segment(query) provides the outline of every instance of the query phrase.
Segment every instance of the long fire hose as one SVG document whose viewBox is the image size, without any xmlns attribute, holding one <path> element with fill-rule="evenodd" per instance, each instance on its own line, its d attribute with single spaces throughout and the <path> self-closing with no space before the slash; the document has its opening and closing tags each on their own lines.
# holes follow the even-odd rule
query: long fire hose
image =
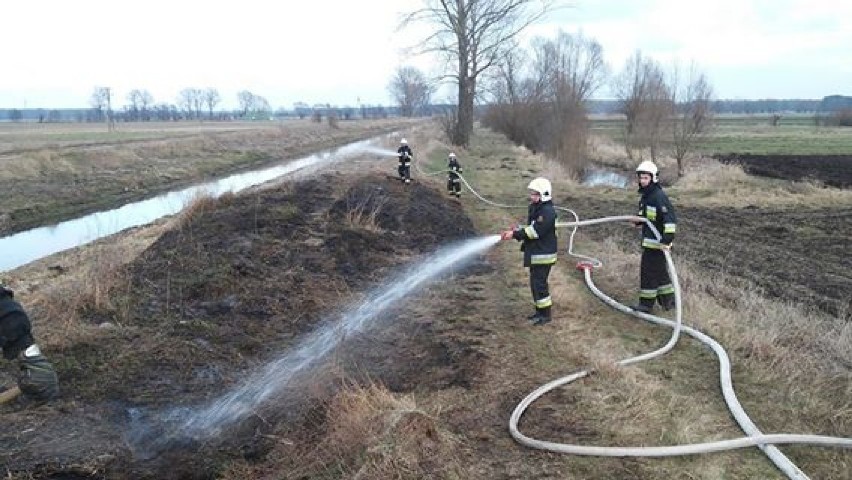
<svg viewBox="0 0 852 480">
<path fill-rule="evenodd" d="M 758 446 L 777 467 L 791 480 L 808 480 L 808 476 L 777 448 L 776 444 L 804 444 L 846 448 L 852 448 L 852 438 L 797 434 L 763 434 L 746 414 L 735 394 L 731 378 L 731 364 L 725 349 L 714 339 L 695 329 L 682 325 L 682 309 L 681 292 L 676 270 L 669 251 L 663 250 L 675 293 L 675 321 L 636 311 L 616 301 L 599 290 L 591 279 L 592 269 L 603 265 L 598 259 L 572 252 L 574 236 L 578 227 L 613 222 L 643 222 L 648 225 L 658 240 L 662 238 L 654 225 L 646 218 L 635 216 L 613 216 L 581 221 L 574 210 L 562 207 L 555 207 L 574 216 L 574 222 L 556 222 L 556 228 L 572 227 L 568 243 L 568 255 L 583 259 L 577 266 L 583 271 L 586 284 L 592 293 L 614 309 L 647 321 L 672 328 L 672 335 L 665 345 L 653 351 L 616 362 L 618 366 L 631 365 L 663 355 L 674 347 L 682 331 L 706 345 L 716 354 L 720 365 L 720 382 L 726 405 L 740 427 L 749 436 L 734 439 L 693 444 L 653 447 L 615 447 L 589 446 L 551 442 L 528 437 L 519 431 L 518 423 L 528 407 L 541 396 L 559 387 L 593 374 L 594 370 L 582 370 L 554 380 L 541 386 L 526 396 L 514 409 L 509 422 L 509 430 L 515 440 L 528 447 L 562 453 L 578 455 L 626 457 L 653 457 L 676 456 L 716 452 Z M 527 208 L 527 205 L 509 205 L 497 203 L 482 197 L 459 172 L 452 172 L 458 176 L 472 194 L 485 203 L 500 208 Z M 427 176 L 450 173 L 450 169 L 435 172 L 424 172 L 413 162 L 420 173 Z"/>
</svg>

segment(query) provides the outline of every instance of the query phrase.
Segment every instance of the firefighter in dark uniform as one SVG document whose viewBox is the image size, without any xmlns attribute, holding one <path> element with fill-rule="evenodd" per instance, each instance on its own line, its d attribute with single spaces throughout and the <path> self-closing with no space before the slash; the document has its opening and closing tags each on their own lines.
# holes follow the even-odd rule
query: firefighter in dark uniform
<svg viewBox="0 0 852 480">
<path fill-rule="evenodd" d="M 552 301 L 549 290 L 548 279 L 551 268 L 557 261 L 557 239 L 555 226 L 557 217 L 556 211 L 552 202 L 552 190 L 550 181 L 544 178 L 536 178 L 529 183 L 530 202 L 528 213 L 527 225 L 507 230 L 501 233 L 501 238 L 505 240 L 514 239 L 522 242 L 521 250 L 524 254 L 524 266 L 529 268 L 530 287 L 536 312 L 528 318 L 535 325 L 542 325 L 551 321 L 551 313 Z"/>
<path fill-rule="evenodd" d="M 20 367 L 18 386 L 23 394 L 36 400 L 48 400 L 58 395 L 58 381 L 56 373 L 53 367 L 41 352 L 32 335 L 30 319 L 20 304 L 14 300 L 14 292 L 7 287 L 0 285 L 0 346 L 3 356 L 8 360 L 17 360 Z"/>
<path fill-rule="evenodd" d="M 458 174 L 463 172 L 462 168 L 457 159 L 455 153 L 450 152 L 448 156 L 448 178 L 447 187 L 450 194 L 454 194 L 458 198 L 460 198 L 461 186 L 461 180 Z"/>
<path fill-rule="evenodd" d="M 657 301 L 666 311 L 675 307 L 674 288 L 667 267 L 664 251 L 670 249 L 676 230 L 676 214 L 669 199 L 659 184 L 658 169 L 652 161 L 643 161 L 636 169 L 641 196 L 638 216 L 646 218 L 654 225 L 662 238 L 658 240 L 651 229 L 645 222 L 641 222 L 642 230 L 642 255 L 641 259 L 639 304 L 632 306 L 634 310 L 649 314 Z"/>
<path fill-rule="evenodd" d="M 401 181 L 405 183 L 410 183 L 410 167 L 413 156 L 413 153 L 406 139 L 402 137 L 398 151 L 397 149 L 399 164 L 398 169 L 398 173 Z"/>
</svg>

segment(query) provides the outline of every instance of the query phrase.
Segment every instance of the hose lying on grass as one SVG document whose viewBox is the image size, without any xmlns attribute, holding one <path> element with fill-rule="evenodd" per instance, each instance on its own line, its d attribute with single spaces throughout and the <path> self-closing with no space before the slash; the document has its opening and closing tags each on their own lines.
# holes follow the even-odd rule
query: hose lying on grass
<svg viewBox="0 0 852 480">
<path fill-rule="evenodd" d="M 724 398 L 729 410 L 747 437 L 705 443 L 652 447 L 611 447 L 565 444 L 540 440 L 529 437 L 519 431 L 518 423 L 528 407 L 540 397 L 557 388 L 592 374 L 594 370 L 582 370 L 557 379 L 541 386 L 529 394 L 516 406 L 509 420 L 509 430 L 515 440 L 528 447 L 562 453 L 578 455 L 628 457 L 654 457 L 687 455 L 716 452 L 754 446 L 758 446 L 777 467 L 789 478 L 795 480 L 805 480 L 810 478 L 774 445 L 779 444 L 805 444 L 844 448 L 852 448 L 852 438 L 794 434 L 763 434 L 746 414 L 735 394 L 731 378 L 731 364 L 725 349 L 714 339 L 695 329 L 682 325 L 682 304 L 680 287 L 675 267 L 669 251 L 663 250 L 675 293 L 675 321 L 636 311 L 614 300 L 599 290 L 592 280 L 591 271 L 603 265 L 599 260 L 573 252 L 573 239 L 578 227 L 611 222 L 646 222 L 659 241 L 660 234 L 652 223 L 645 218 L 636 216 L 614 216 L 581 221 L 575 211 L 562 207 L 554 207 L 572 214 L 574 222 L 557 222 L 557 228 L 572 228 L 568 244 L 568 255 L 582 259 L 578 266 L 584 273 L 585 283 L 592 293 L 613 308 L 626 314 L 660 325 L 672 328 L 672 335 L 666 344 L 653 351 L 616 362 L 617 366 L 626 366 L 661 356 L 673 348 L 682 331 L 709 347 L 718 356 L 720 367 L 720 382 Z M 461 174 L 454 172 L 474 196 L 485 203 L 500 208 L 527 208 L 527 205 L 509 205 L 497 203 L 482 197 Z M 415 163 L 415 167 L 421 174 L 429 176 L 450 172 L 446 170 L 425 173 Z"/>
</svg>

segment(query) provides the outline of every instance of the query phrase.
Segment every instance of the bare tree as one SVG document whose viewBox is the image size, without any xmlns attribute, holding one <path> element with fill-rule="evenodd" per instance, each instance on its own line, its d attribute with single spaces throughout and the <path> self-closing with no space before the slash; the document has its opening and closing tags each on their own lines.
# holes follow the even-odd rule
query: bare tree
<svg viewBox="0 0 852 480">
<path fill-rule="evenodd" d="M 245 117 L 248 113 L 253 107 L 255 98 L 254 94 L 247 90 L 244 90 L 237 93 L 238 100 L 240 107 L 241 113 L 241 117 Z"/>
<path fill-rule="evenodd" d="M 110 87 L 95 87 L 92 95 L 90 99 L 90 104 L 94 107 L 97 112 L 98 118 L 105 118 L 108 126 L 108 131 L 112 132 L 115 128 L 114 119 L 111 104 L 112 95 Z"/>
<path fill-rule="evenodd" d="M 536 151 L 540 150 L 558 161 L 574 174 L 579 174 L 584 165 L 589 126 L 586 116 L 586 103 L 603 84 L 607 71 L 600 43 L 580 35 L 571 35 L 561 31 L 555 39 L 536 38 L 531 53 L 516 48 L 502 60 L 492 83 L 493 102 L 483 121 L 490 127 L 505 133 L 512 140 Z"/>
<path fill-rule="evenodd" d="M 671 111 L 671 97 L 662 68 L 652 59 L 646 58 L 638 51 L 628 59 L 624 68 L 615 81 L 616 96 L 621 104 L 621 111 L 626 117 L 626 124 L 623 132 L 626 152 L 629 158 L 633 159 L 645 149 L 649 150 L 652 161 L 657 158 L 665 128 L 665 122 Z"/>
<path fill-rule="evenodd" d="M 584 162 L 588 132 L 586 109 L 585 104 L 602 85 L 606 74 L 606 68 L 601 47 L 598 42 L 580 35 L 571 35 L 561 31 L 555 40 L 538 40 L 535 47 L 536 59 L 535 71 L 540 84 L 544 87 L 544 95 L 546 102 L 547 119 L 541 148 L 575 174 L 579 174 Z"/>
<path fill-rule="evenodd" d="M 154 103 L 153 96 L 146 90 L 133 89 L 129 94 L 127 98 L 130 103 L 130 115 L 132 120 L 149 120 L 149 106 Z"/>
<path fill-rule="evenodd" d="M 184 88 L 178 93 L 177 104 L 185 113 L 187 119 L 192 119 L 196 110 L 195 108 L 199 101 L 198 98 L 198 94 L 199 90 L 194 88 Z"/>
<path fill-rule="evenodd" d="M 217 89 L 209 87 L 203 92 L 203 99 L 208 109 L 209 116 L 212 120 L 213 115 L 213 111 L 216 105 L 220 102 L 221 98 L 219 93 Z"/>
<path fill-rule="evenodd" d="M 713 90 L 706 76 L 693 64 L 690 68 L 685 82 L 680 82 L 678 66 L 674 66 L 671 84 L 671 104 L 674 109 L 671 119 L 672 146 L 673 154 L 677 162 L 678 170 L 678 178 L 684 175 L 684 159 L 695 147 L 698 142 L 707 135 L 713 116 L 712 108 Z"/>
<path fill-rule="evenodd" d="M 523 29 L 552 10 L 553 0 L 425 0 L 425 7 L 407 16 L 402 24 L 403 28 L 413 22 L 425 22 L 436 26 L 435 31 L 425 41 L 425 46 L 419 53 L 436 52 L 443 55 L 450 64 L 454 64 L 451 76 L 458 86 L 458 106 L 455 112 L 454 130 L 450 140 L 455 144 L 464 146 L 468 145 L 473 128 L 474 112 L 474 102 L 477 92 L 477 81 L 480 75 L 498 63 L 507 46 Z M 538 4 L 538 8 L 533 9 L 532 4 Z"/>
<path fill-rule="evenodd" d="M 434 89 L 429 83 L 426 77 L 419 69 L 410 66 L 398 67 L 394 76 L 391 80 L 388 86 L 388 90 L 400 108 L 401 116 L 410 117 L 421 111 L 429 105 Z"/>
</svg>

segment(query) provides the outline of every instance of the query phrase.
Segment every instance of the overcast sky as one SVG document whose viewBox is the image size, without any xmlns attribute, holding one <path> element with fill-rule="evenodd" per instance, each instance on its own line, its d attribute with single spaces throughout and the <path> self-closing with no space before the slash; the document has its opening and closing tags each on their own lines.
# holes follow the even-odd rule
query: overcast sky
<svg viewBox="0 0 852 480">
<path fill-rule="evenodd" d="M 218 88 L 225 107 L 236 107 L 236 91 L 248 90 L 267 99 L 275 107 L 291 108 L 294 101 L 347 105 L 391 103 L 386 87 L 397 65 L 408 62 L 431 74 L 440 74 L 440 66 L 430 58 L 409 58 L 401 48 L 416 44 L 429 30 L 402 32 L 395 30 L 403 13 L 421 6 L 421 0 L 253 0 L 228 1 L 165 0 L 127 1 L 104 0 L 1 0 L 3 49 L 0 59 L 0 108 L 43 108 L 88 107 L 94 86 L 111 86 L 117 106 L 125 105 L 127 93 L 134 88 L 149 90 L 157 102 L 174 103 L 181 88 Z M 607 62 L 616 73 L 636 49 L 666 65 L 696 63 L 708 76 L 718 98 L 818 98 L 832 94 L 852 94 L 852 0 L 575 0 L 524 34 L 525 41 L 534 36 L 553 37 L 560 28 L 569 33 L 581 32 L 602 44 Z"/>
</svg>

